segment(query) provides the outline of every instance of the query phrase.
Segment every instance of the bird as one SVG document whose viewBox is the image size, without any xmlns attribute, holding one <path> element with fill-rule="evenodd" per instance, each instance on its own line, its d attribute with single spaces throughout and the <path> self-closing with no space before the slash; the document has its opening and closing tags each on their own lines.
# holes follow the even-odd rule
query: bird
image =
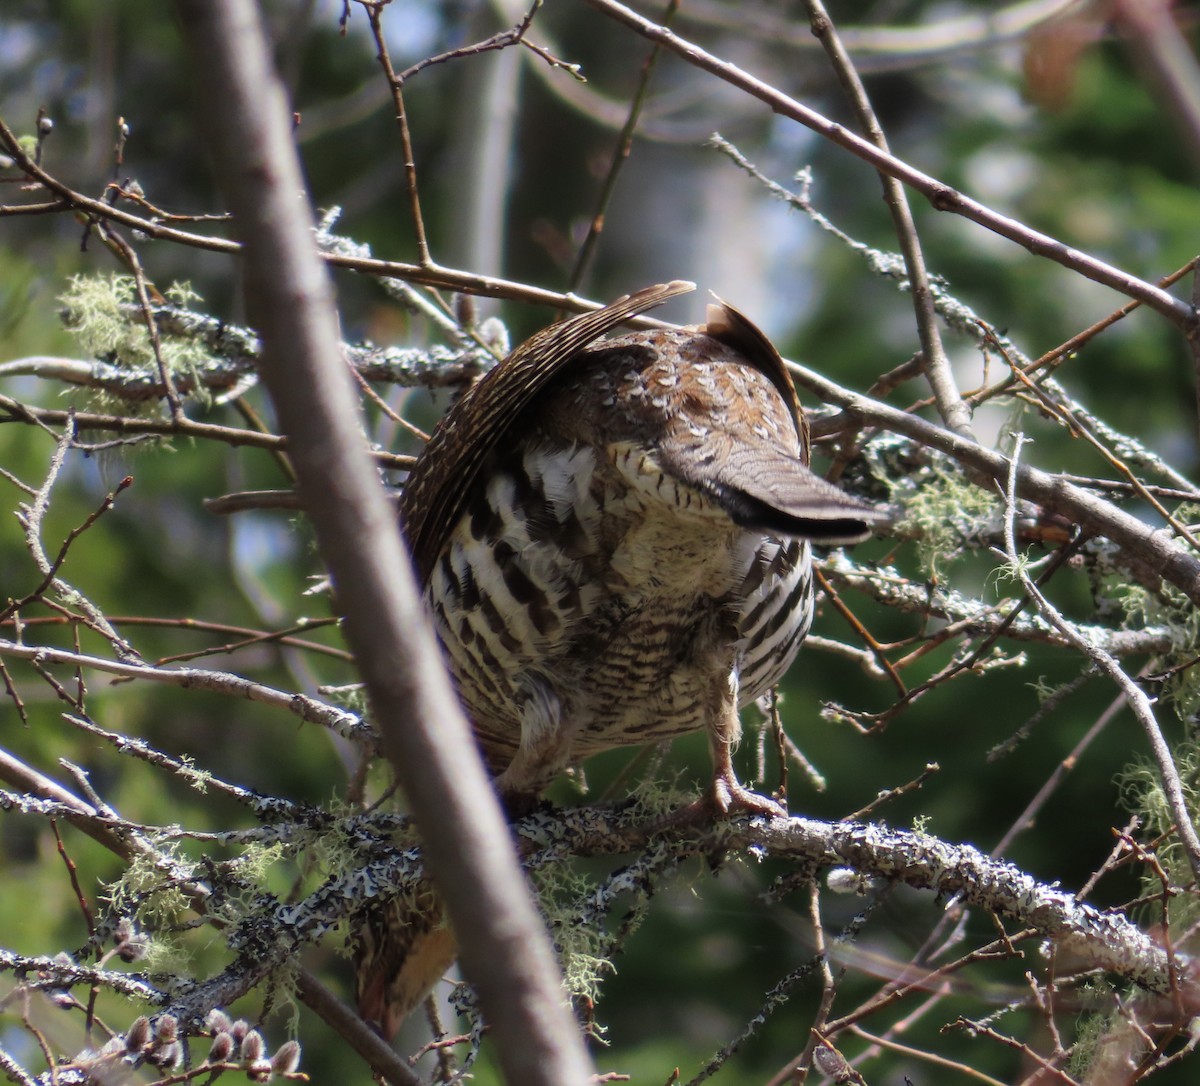
<svg viewBox="0 0 1200 1086">
<path fill-rule="evenodd" d="M 604 340 L 617 325 L 695 287 L 677 280 L 647 288 L 535 333 L 467 391 L 437 425 L 406 481 L 400 503 L 401 525 L 449 672 L 497 790 L 512 812 L 526 809 L 561 772 L 604 750 L 706 732 L 714 770 L 700 809 L 722 816 L 741 811 L 772 816 L 786 813 L 776 801 L 745 788 L 735 775 L 731 756 L 740 735 L 738 710 L 771 690 L 789 667 L 811 625 L 814 604 L 811 545 L 861 542 L 885 514 L 839 489 L 811 471 L 808 427 L 787 367 L 767 337 L 741 313 L 721 300 L 708 307 L 704 326 L 651 328 Z M 360 948 L 359 1011 L 390 1034 L 454 958 L 453 940 L 436 914 L 403 908 L 377 921 Z"/>
</svg>

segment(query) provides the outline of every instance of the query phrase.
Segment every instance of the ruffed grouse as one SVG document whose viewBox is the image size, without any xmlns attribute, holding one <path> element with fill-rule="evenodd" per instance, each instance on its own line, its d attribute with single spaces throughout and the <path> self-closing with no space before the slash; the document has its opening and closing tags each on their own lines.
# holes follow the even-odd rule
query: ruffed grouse
<svg viewBox="0 0 1200 1086">
<path fill-rule="evenodd" d="M 513 804 L 537 794 L 567 767 L 606 749 L 706 730 L 715 766 L 709 801 L 717 813 L 739 808 L 779 814 L 778 805 L 741 787 L 731 766 L 731 749 L 739 735 L 738 708 L 766 693 L 785 673 L 810 626 L 813 602 L 810 544 L 859 542 L 882 515 L 810 472 L 808 430 L 780 355 L 758 329 L 727 304 L 711 305 L 703 328 L 640 331 L 607 341 L 599 338 L 630 317 L 694 287 L 678 282 L 652 287 L 535 334 L 467 392 L 440 423 L 409 477 L 401 503 L 402 523 L 448 665 L 499 791 Z M 410 911 L 372 924 L 360 947 L 359 1009 L 390 1035 L 454 957 L 453 939 L 432 914 L 417 919 Z"/>
</svg>

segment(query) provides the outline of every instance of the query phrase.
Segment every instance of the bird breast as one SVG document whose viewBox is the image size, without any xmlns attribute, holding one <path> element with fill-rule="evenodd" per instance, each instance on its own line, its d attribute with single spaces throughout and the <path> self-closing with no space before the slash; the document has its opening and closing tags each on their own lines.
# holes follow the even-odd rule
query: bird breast
<svg viewBox="0 0 1200 1086">
<path fill-rule="evenodd" d="M 745 671 L 741 701 L 764 692 L 789 663 L 809 623 L 806 545 L 738 526 L 712 495 L 663 468 L 664 456 L 721 456 L 745 396 L 771 441 L 797 448 L 795 427 L 768 380 L 742 364 L 695 360 L 687 377 L 632 335 L 618 351 L 597 349 L 525 414 L 512 439 L 493 450 L 432 573 L 428 594 L 443 646 L 487 758 L 497 772 L 513 758 L 523 728 L 562 728 L 564 757 L 574 761 L 608 747 L 676 736 L 712 724 L 713 675 L 726 675 L 725 701 L 736 695 L 736 673 Z"/>
</svg>

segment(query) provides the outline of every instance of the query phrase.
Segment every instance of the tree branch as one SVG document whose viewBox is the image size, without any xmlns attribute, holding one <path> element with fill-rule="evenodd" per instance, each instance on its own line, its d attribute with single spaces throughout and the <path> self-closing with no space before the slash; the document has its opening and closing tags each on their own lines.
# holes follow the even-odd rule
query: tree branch
<svg viewBox="0 0 1200 1086">
<path fill-rule="evenodd" d="M 1045 257 L 1130 297 L 1137 298 L 1175 323 L 1187 335 L 1192 336 L 1200 322 L 1195 309 L 1162 289 L 994 211 L 888 153 L 785 94 L 614 0 L 585 0 L 589 5 L 652 41 L 659 42 L 685 60 L 763 102 L 777 114 L 799 122 L 882 171 L 926 195 L 935 210 L 955 213 L 1019 244 L 1037 256 Z"/>
<path fill-rule="evenodd" d="M 313 245 L 311 212 L 296 196 L 304 189 L 282 89 L 272 70 L 256 6 L 246 0 L 181 0 L 178 4 L 200 85 L 222 108 L 201 110 L 218 176 L 245 246 L 246 300 L 263 342 L 262 373 L 291 444 L 298 485 L 344 611 L 347 638 L 359 662 L 383 735 L 383 743 L 412 807 L 461 946 L 464 967 L 478 987 L 483 1008 L 495 1031 L 502 1063 L 509 1081 L 550 1086 L 584 1086 L 589 1080 L 588 1061 L 577 1029 L 564 1004 L 549 941 L 523 881 L 499 805 L 441 663 L 440 655 L 420 603 L 394 517 L 367 453 L 357 413 L 355 393 L 341 360 L 332 294 Z"/>
</svg>

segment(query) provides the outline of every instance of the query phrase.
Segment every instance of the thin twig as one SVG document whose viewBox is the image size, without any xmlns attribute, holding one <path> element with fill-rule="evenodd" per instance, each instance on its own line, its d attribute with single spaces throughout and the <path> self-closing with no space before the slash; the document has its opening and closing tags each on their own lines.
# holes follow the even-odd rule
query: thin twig
<svg viewBox="0 0 1200 1086">
<path fill-rule="evenodd" d="M 1021 464 L 1016 469 L 1017 495 L 1063 515 L 1079 525 L 1085 533 L 1104 536 L 1125 552 L 1124 559 L 1136 570 L 1140 566 L 1165 579 L 1200 604 L 1200 560 L 1175 545 L 1169 536 L 1155 532 L 1152 526 L 1052 474 Z M 825 401 L 841 406 L 849 416 L 848 424 L 869 423 L 905 435 L 922 444 L 952 457 L 966 468 L 1003 483 L 1010 475 L 1011 463 L 1006 457 L 915 416 L 841 387 L 815 371 L 795 363 L 787 363 L 794 378 Z"/>
<path fill-rule="evenodd" d="M 1141 300 L 1189 334 L 1200 322 L 1193 306 L 1132 275 L 989 208 L 966 195 L 889 154 L 794 99 L 664 27 L 657 24 L 615 0 L 585 0 L 589 5 L 652 41 L 660 42 L 686 62 L 719 78 L 769 106 L 775 113 L 801 123 L 839 146 L 927 196 L 935 210 L 957 214 L 1028 249 L 1032 254 L 1050 259 L 1112 289 Z"/>
<path fill-rule="evenodd" d="M 132 416 L 110 415 L 34 407 L 0 394 L 0 423 L 17 422 L 37 426 L 51 432 L 51 427 L 74 421 L 77 430 L 83 432 L 95 430 L 136 435 L 182 436 L 218 441 L 234 447 L 255 447 L 270 451 L 287 450 L 288 438 L 279 435 L 192 421 L 184 417 L 179 420 L 144 418 Z M 413 462 L 414 457 L 375 450 L 371 455 L 381 467 L 408 470 Z"/>
<path fill-rule="evenodd" d="M 937 763 L 928 763 L 918 776 L 903 784 L 884 790 L 868 804 L 847 816 L 849 820 L 860 821 L 871 817 L 880 806 L 899 797 L 914 791 L 920 790 L 929 779 L 941 770 Z"/>
<path fill-rule="evenodd" d="M 861 66 L 868 71 L 893 71 L 917 68 L 928 71 L 931 65 L 1021 41 L 1038 28 L 1068 15 L 1075 9 L 1087 6 L 1087 0 L 1018 0 L 1008 4 L 993 4 L 979 11 L 947 8 L 943 17 L 937 17 L 942 8 L 926 12 L 919 22 L 887 24 L 879 22 L 843 27 L 841 34 L 848 48 L 866 59 Z M 692 22 L 768 43 L 773 48 L 812 51 L 818 48 L 801 22 L 791 17 L 789 11 L 769 2 L 732 5 L 712 0 L 690 0 L 683 12 Z"/>
<path fill-rule="evenodd" d="M 1047 619 L 1117 684 L 1145 732 L 1169 809 L 1175 822 L 1175 828 L 1195 878 L 1200 882 L 1200 838 L 1197 834 L 1173 757 L 1154 715 L 1151 699 L 1128 675 L 1112 655 L 1080 635 L 1043 594 L 1027 573 L 1017 551 L 1014 528 L 1019 454 L 1025 436 L 1018 434 L 1015 439 L 1007 485 L 1004 492 L 1006 502 L 1005 531 L 1006 551 L 1012 572 Z"/>
<path fill-rule="evenodd" d="M 129 679 L 141 679 L 188 688 L 198 688 L 271 706 L 291 713 L 300 719 L 326 727 L 345 738 L 373 746 L 376 740 L 373 729 L 354 714 L 301 694 L 278 690 L 231 673 L 185 668 L 161 668 L 135 663 L 122 662 L 40 646 L 29 646 L 0 639 L 0 657 L 28 660 L 37 665 L 58 664 L 91 669 Z"/>
<path fill-rule="evenodd" d="M 971 416 L 955 381 L 942 341 L 923 253 L 912 214 L 903 185 L 886 171 L 880 170 L 880 178 L 904 259 L 924 362 L 924 371 L 933 390 L 940 414 L 947 427 L 963 436 L 971 436 Z M 807 0 L 812 31 L 824 48 L 848 97 L 867 139 L 885 153 L 889 153 L 886 137 L 871 104 L 865 88 L 821 0 Z"/>
<path fill-rule="evenodd" d="M 1033 828 L 1040 812 L 1066 777 L 1078 764 L 1081 756 L 1115 717 L 1126 701 L 1124 694 L 1120 694 L 1099 716 L 1067 756 L 1059 761 L 1051 775 L 1029 802 L 991 852 L 995 856 L 1002 856 L 1008 853 L 1013 841 L 1022 833 Z"/>
<path fill-rule="evenodd" d="M 415 155 L 402 88 L 403 81 L 398 77 L 393 68 L 382 25 L 382 13 L 386 3 L 373 0 L 363 3 L 377 48 L 377 58 L 384 70 L 390 88 L 401 140 L 406 191 L 417 245 L 419 266 L 428 268 L 432 263 L 421 207 L 417 180 Z"/>
<path fill-rule="evenodd" d="M 882 647 L 877 640 L 843 601 L 820 569 L 814 567 L 814 576 L 819 587 L 837 610 L 867 646 L 875 662 L 895 686 L 900 697 L 905 697 L 908 692 L 902 679 L 895 668 L 885 655 Z"/>
<path fill-rule="evenodd" d="M 1183 524 L 1144 487 L 1138 477 L 1126 463 L 1106 446 L 1076 414 L 1069 405 L 1061 403 L 1037 382 L 1026 376 L 1022 369 L 1015 364 L 998 340 L 995 345 L 1009 365 L 1015 380 L 1035 396 L 1042 409 L 1066 427 L 1073 436 L 1083 437 L 1112 467 L 1125 476 L 1130 488 L 1159 514 L 1181 538 L 1185 539 L 1194 550 L 1200 551 L 1200 543 L 1188 528 Z"/>
<path fill-rule="evenodd" d="M 109 642 L 118 656 L 127 661 L 135 661 L 140 658 L 133 646 L 118 634 L 101 610 L 79 591 L 62 579 L 57 573 L 72 542 L 110 507 L 116 493 L 129 483 L 122 484 L 82 525 L 69 535 L 55 561 L 49 561 L 40 535 L 53 487 L 62 469 L 67 451 L 73 447 L 76 430 L 74 417 L 68 412 L 66 427 L 59 439 L 45 480 L 31 504 L 22 505 L 19 520 L 23 529 L 26 546 L 44 580 L 44 587 L 38 591 L 38 595 L 51 587 L 62 602 L 79 610 L 85 623 Z M 7 609 L 5 617 L 12 612 Z"/>
<path fill-rule="evenodd" d="M 135 249 L 113 229 L 106 227 L 100 232 L 103 240 L 116 251 L 129 267 L 132 273 L 142 318 L 146 326 L 151 347 L 170 417 L 177 422 L 183 417 L 181 401 L 173 377 L 163 355 L 161 338 L 143 267 Z"/>
<path fill-rule="evenodd" d="M 160 658 L 153 665 L 158 667 L 208 654 L 227 654 L 248 646 L 272 643 L 320 654 L 345 662 L 352 662 L 352 656 L 343 649 L 294 636 L 299 633 L 336 625 L 337 618 L 318 618 L 301 620 L 286 629 L 271 631 L 185 617 L 173 618 L 138 615 L 109 615 L 110 621 L 118 625 L 198 631 L 237 636 L 238 640 L 195 652 Z M 76 621 L 66 616 L 34 616 L 21 619 L 21 626 L 26 629 L 48 626 L 65 626 Z M 15 624 L 15 618 L 0 621 L 0 628 Z"/>
<path fill-rule="evenodd" d="M 927 1050 L 905 1045 L 898 1042 L 863 1029 L 860 1025 L 855 1024 L 849 1027 L 850 1032 L 873 1044 L 908 1058 L 928 1063 L 934 1067 L 959 1074 L 966 1078 L 972 1079 L 986 1086 L 1006 1086 L 1001 1081 L 970 1065 L 943 1057 Z"/>
<path fill-rule="evenodd" d="M 431 57 L 423 58 L 394 77 L 402 84 L 426 68 L 451 61 L 502 49 L 518 44 L 522 45 L 547 62 L 551 69 L 564 70 L 580 82 L 587 82 L 581 72 L 580 65 L 564 62 L 545 49 L 529 41 L 527 35 L 536 14 L 543 5 L 544 0 L 535 0 L 524 16 L 516 25 L 497 33 L 486 39 L 468 46 L 462 46 Z"/>
<path fill-rule="evenodd" d="M 13 615 L 41 597 L 50 587 L 55 586 L 62 592 L 62 582 L 58 580 L 58 575 L 74 542 L 88 530 L 102 516 L 112 508 L 118 495 L 132 484 L 133 478 L 127 475 L 113 491 L 108 494 L 97 509 L 93 510 L 82 523 L 69 531 L 53 561 L 43 570 L 43 579 L 37 586 L 20 599 L 12 600 L 0 610 L 0 625 L 10 622 Z M 108 619 L 110 629 L 113 620 Z M 34 510 L 39 505 L 35 501 Z"/>
<path fill-rule="evenodd" d="M 820 893 L 815 880 L 810 880 L 807 887 L 808 925 L 814 949 L 814 960 L 821 982 L 821 996 L 809 1030 L 804 1048 L 795 1058 L 789 1061 L 784 1071 L 770 1080 L 767 1086 L 775 1086 L 784 1081 L 800 1082 L 805 1081 L 812 1064 L 814 1050 L 823 1040 L 822 1032 L 826 1027 L 837 989 L 836 981 L 830 964 L 826 936 L 820 910 Z"/>
<path fill-rule="evenodd" d="M 586 235 L 578 253 L 568 281 L 570 291 L 578 289 L 590 265 L 604 227 L 607 210 L 612 199 L 621 170 L 629 159 L 639 120 L 648 97 L 649 88 L 661 51 L 660 45 L 654 44 L 643 62 L 636 89 L 630 100 L 628 114 L 619 134 L 607 173 L 601 187 Z M 680 0 L 669 0 L 661 20 L 664 26 L 669 26 L 680 5 Z"/>
<path fill-rule="evenodd" d="M 1053 371 L 1098 335 L 1142 307 L 1143 303 L 1135 298 L 1023 367 L 1023 372 L 1030 376 L 1043 369 Z M 1011 390 L 1014 378 L 1009 375 L 996 383 L 977 390 L 966 396 L 967 402 L 974 406 Z M 1164 289 L 1179 281 L 1195 269 L 1199 258 L 1193 258 L 1174 272 L 1157 280 L 1156 285 Z"/>
</svg>

